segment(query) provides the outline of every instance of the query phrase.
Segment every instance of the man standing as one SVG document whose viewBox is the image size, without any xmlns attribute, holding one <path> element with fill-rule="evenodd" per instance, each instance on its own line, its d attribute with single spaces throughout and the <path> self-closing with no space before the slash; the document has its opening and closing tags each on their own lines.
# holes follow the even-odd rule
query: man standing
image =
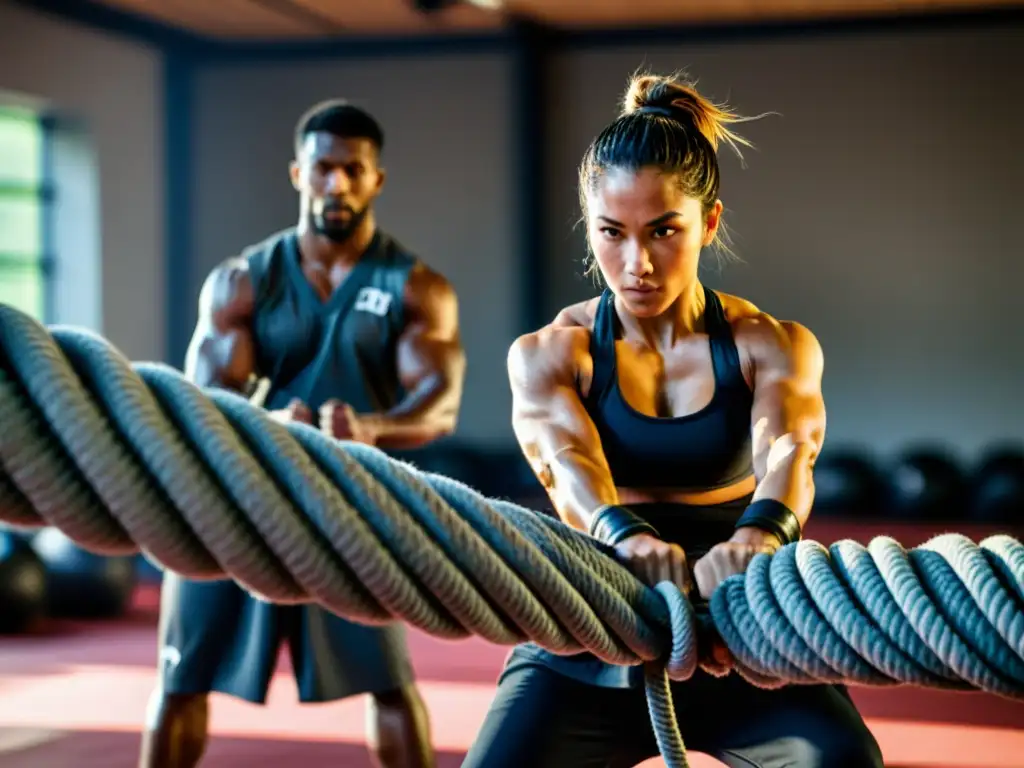
<svg viewBox="0 0 1024 768">
<path fill-rule="evenodd" d="M 257 377 L 270 381 L 265 405 L 277 419 L 318 425 L 327 435 L 393 449 L 420 447 L 455 430 L 466 364 L 460 338 L 456 297 L 449 283 L 376 226 L 373 205 L 386 179 L 380 160 L 384 134 L 373 116 L 343 100 L 316 104 L 297 124 L 291 180 L 300 197 L 300 222 L 217 266 L 206 279 L 200 295 L 198 323 L 187 355 L 186 374 L 199 386 L 219 386 L 247 393 Z M 301 702 L 322 702 L 370 693 L 368 739 L 371 752 L 383 768 L 427 768 L 434 764 L 427 713 L 413 681 L 403 625 L 370 627 L 354 624 L 314 606 L 275 606 L 252 598 L 231 581 L 194 582 L 169 573 L 164 578 L 160 627 L 160 682 L 152 698 L 140 763 L 143 768 L 190 768 L 198 763 L 206 744 L 209 693 L 215 691 L 263 704 L 282 639 L 289 641 Z"/>
</svg>

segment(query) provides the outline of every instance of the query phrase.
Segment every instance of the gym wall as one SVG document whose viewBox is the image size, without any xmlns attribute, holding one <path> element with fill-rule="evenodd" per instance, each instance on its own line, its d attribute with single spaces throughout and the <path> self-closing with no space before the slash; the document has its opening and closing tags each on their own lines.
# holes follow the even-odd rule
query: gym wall
<svg viewBox="0 0 1024 768">
<path fill-rule="evenodd" d="M 157 50 L 113 34 L 103 33 L 0 1 L 0 91 L 8 93 L 6 100 L 26 99 L 54 113 L 64 122 L 54 151 L 60 187 L 56 203 L 57 309 L 55 321 L 91 328 L 105 335 L 132 360 L 162 360 L 165 353 L 166 292 L 164 288 L 164 211 L 162 80 L 162 56 Z"/>
<path fill-rule="evenodd" d="M 991 442 L 1020 434 L 1008 418 L 1024 378 L 1024 337 L 1011 305 L 1024 270 L 1015 254 L 1014 180 L 1022 174 L 1013 138 L 1024 130 L 1024 114 L 996 106 L 1021 100 L 1024 28 L 1003 28 L 935 32 L 857 33 L 563 51 L 553 60 L 549 133 L 548 236 L 542 244 L 550 287 L 545 316 L 597 290 L 581 273 L 585 247 L 576 196 L 576 165 L 592 135 L 614 114 L 629 74 L 640 66 L 661 72 L 686 67 L 715 98 L 730 100 L 746 113 L 779 112 L 743 128 L 758 148 L 746 151 L 746 168 L 724 154 L 724 201 L 740 262 L 718 269 L 712 256 L 704 276 L 712 286 L 746 296 L 778 316 L 800 320 L 816 331 L 825 349 L 830 444 L 861 443 L 883 453 L 916 442 L 942 442 L 969 456 Z M 192 291 L 211 264 L 295 217 L 295 198 L 285 174 L 293 120 L 311 101 L 340 94 L 367 104 L 388 127 L 390 180 L 380 220 L 451 277 L 460 294 L 470 368 L 460 439 L 478 444 L 503 445 L 512 441 L 503 357 L 517 330 L 517 233 L 508 163 L 514 147 L 509 129 L 507 66 L 499 55 L 260 64 L 208 71 L 199 78 Z"/>
<path fill-rule="evenodd" d="M 1024 264 L 1018 245 L 1020 185 L 1024 169 L 1018 138 L 1024 134 L 1024 111 L 1014 107 L 1024 99 L 1024 27 L 936 32 L 828 35 L 701 45 L 633 47 L 570 53 L 557 57 L 553 70 L 557 100 L 549 128 L 553 159 L 549 182 L 552 210 L 547 245 L 550 280 L 559 305 L 593 294 L 592 282 L 579 279 L 584 229 L 570 229 L 579 215 L 575 186 L 576 164 L 595 132 L 614 114 L 629 74 L 642 65 L 660 73 L 686 67 L 710 96 L 730 101 L 746 115 L 779 112 L 738 128 L 757 145 L 744 153 L 746 168 L 723 150 L 723 202 L 741 262 L 719 268 L 710 256 L 703 277 L 713 287 L 748 298 L 778 317 L 798 320 L 816 331 L 825 351 L 825 394 L 829 411 L 829 444 L 860 443 L 884 454 L 913 442 L 944 442 L 967 457 L 994 440 L 1022 438 L 1019 397 L 1024 385 L 1024 327 L 1017 319 Z"/>
<path fill-rule="evenodd" d="M 563 50 L 551 63 L 547 237 L 540 244 L 550 286 L 544 314 L 597 290 L 580 276 L 584 244 L 577 222 L 575 167 L 588 140 L 613 115 L 630 71 L 643 66 L 659 71 L 688 67 L 711 96 L 730 100 L 746 113 L 780 112 L 744 127 L 758 149 L 746 151 L 747 168 L 724 155 L 724 197 L 740 263 L 705 270 L 709 285 L 749 297 L 780 317 L 797 319 L 813 328 L 825 347 L 830 446 L 858 441 L 881 453 L 916 442 L 943 442 L 969 458 L 985 444 L 1020 436 L 1014 397 L 1024 379 L 1022 332 L 1011 306 L 1023 270 L 1015 254 L 1015 192 L 1010 182 L 1023 174 L 1014 138 L 1021 133 L 1020 80 L 1024 27 L 1001 28 L 719 39 L 702 42 Z M 375 58 L 256 61 L 203 66 L 195 79 L 186 263 L 181 264 L 190 296 L 171 312 L 190 332 L 199 283 L 212 264 L 295 219 L 296 200 L 286 176 L 292 126 L 300 111 L 319 98 L 345 94 L 379 114 L 388 131 L 389 185 L 381 204 L 381 223 L 451 278 L 459 291 L 470 369 L 459 439 L 476 445 L 511 446 L 504 352 L 520 327 L 520 227 L 511 165 L 515 142 L 509 105 L 511 73 L 507 54 L 390 55 Z M 141 45 L 2 6 L 0 20 L 0 88 L 40 94 L 83 116 L 98 150 L 102 195 L 103 333 L 135 360 L 164 355 L 163 163 L 161 56 Z M 61 49 L 60 65 L 42 52 Z"/>
</svg>

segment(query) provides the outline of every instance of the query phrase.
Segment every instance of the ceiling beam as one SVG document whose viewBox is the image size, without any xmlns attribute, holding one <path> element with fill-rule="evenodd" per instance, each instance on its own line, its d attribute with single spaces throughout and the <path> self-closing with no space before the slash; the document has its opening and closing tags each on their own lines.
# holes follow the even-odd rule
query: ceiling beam
<svg viewBox="0 0 1024 768">
<path fill-rule="evenodd" d="M 335 19 L 306 6 L 290 0 L 249 0 L 250 3 L 270 11 L 282 17 L 290 19 L 306 26 L 314 33 L 325 31 L 336 34 L 342 34 L 346 31 L 344 26 Z"/>
<path fill-rule="evenodd" d="M 133 13 L 116 9 L 94 0 L 10 0 L 18 5 L 168 50 L 194 55 L 194 59 L 233 62 L 310 60 L 332 58 L 387 57 L 500 51 L 508 49 L 516 35 L 511 29 L 492 33 L 449 33 L 405 36 L 347 35 L 309 40 L 258 40 L 214 38 L 191 32 Z M 666 25 L 645 28 L 577 29 L 548 30 L 548 43 L 561 49 L 578 50 L 608 46 L 672 44 L 700 41 L 705 43 L 773 39 L 811 35 L 817 36 L 926 31 L 984 26 L 1024 24 L 1024 1 L 1020 5 L 983 9 L 896 13 L 869 17 L 808 21 Z"/>
<path fill-rule="evenodd" d="M 612 46 L 779 40 L 788 38 L 863 35 L 890 33 L 924 33 L 939 30 L 953 31 L 981 27 L 1024 25 L 1024 1 L 1017 5 L 964 10 L 956 9 L 893 12 L 853 17 L 842 16 L 804 20 L 781 19 L 777 20 L 762 19 L 755 22 L 718 22 L 657 25 L 648 27 L 628 28 L 619 27 L 574 29 L 557 29 L 557 45 L 569 49 L 589 49 Z"/>
<path fill-rule="evenodd" d="M 11 0 L 11 2 L 31 10 L 81 24 L 98 30 L 114 34 L 163 49 L 173 49 L 198 53 L 217 46 L 217 42 L 204 36 L 155 20 L 150 17 L 111 7 L 93 0 Z"/>
</svg>

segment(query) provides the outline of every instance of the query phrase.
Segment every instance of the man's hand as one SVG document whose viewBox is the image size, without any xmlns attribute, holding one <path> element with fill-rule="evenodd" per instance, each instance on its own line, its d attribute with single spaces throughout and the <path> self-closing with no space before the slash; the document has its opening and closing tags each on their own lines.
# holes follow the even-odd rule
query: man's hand
<svg viewBox="0 0 1024 768">
<path fill-rule="evenodd" d="M 319 412 L 319 423 L 321 431 L 328 436 L 340 440 L 348 440 L 373 445 L 377 440 L 367 422 L 363 421 L 349 404 L 336 400 L 329 400 L 322 405 Z"/>
<path fill-rule="evenodd" d="M 298 399 L 294 397 L 284 409 L 273 410 L 268 413 L 273 419 L 283 424 L 294 422 L 313 425 L 313 415 L 311 409 Z"/>
</svg>

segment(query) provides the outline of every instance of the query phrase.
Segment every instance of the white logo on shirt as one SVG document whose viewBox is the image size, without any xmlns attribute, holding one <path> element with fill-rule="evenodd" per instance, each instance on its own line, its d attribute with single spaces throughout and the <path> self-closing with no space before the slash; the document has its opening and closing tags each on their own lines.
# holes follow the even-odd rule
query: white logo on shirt
<svg viewBox="0 0 1024 768">
<path fill-rule="evenodd" d="M 389 309 L 392 298 L 392 294 L 385 292 L 373 287 L 364 287 L 358 292 L 354 307 L 354 311 L 364 311 L 382 317 L 386 315 Z"/>
</svg>

